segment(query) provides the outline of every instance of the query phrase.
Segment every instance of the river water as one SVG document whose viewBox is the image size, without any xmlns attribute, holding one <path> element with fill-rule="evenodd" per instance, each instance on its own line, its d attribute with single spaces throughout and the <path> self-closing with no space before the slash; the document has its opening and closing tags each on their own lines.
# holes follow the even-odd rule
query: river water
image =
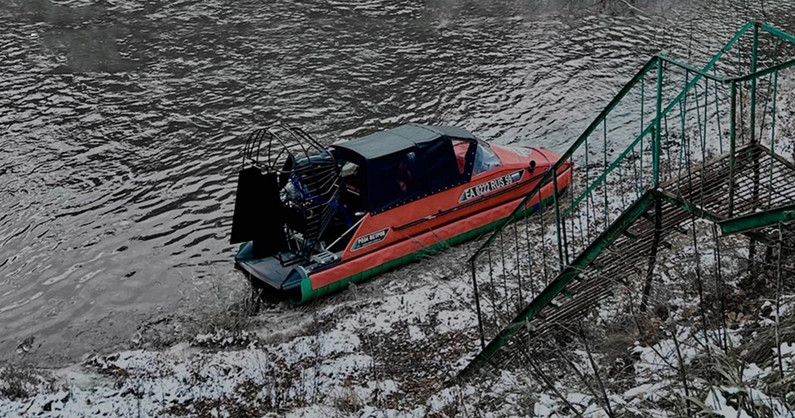
<svg viewBox="0 0 795 418">
<path fill-rule="evenodd" d="M 34 359 L 41 364 L 61 364 L 88 353 L 125 347 L 141 322 L 176 313 L 183 304 L 186 288 L 196 289 L 213 280 L 244 280 L 233 269 L 234 246 L 228 243 L 241 150 L 247 130 L 279 121 L 298 125 L 327 143 L 410 122 L 459 125 L 492 142 L 542 145 L 562 152 L 652 53 L 660 51 L 701 64 L 750 17 L 795 31 L 795 1 L 764 2 L 682 1 L 512 1 L 394 0 L 148 1 L 116 0 L 98 1 L 0 0 L 0 277 L 0 360 Z M 32 352 L 21 355 L 16 346 L 33 336 Z"/>
</svg>

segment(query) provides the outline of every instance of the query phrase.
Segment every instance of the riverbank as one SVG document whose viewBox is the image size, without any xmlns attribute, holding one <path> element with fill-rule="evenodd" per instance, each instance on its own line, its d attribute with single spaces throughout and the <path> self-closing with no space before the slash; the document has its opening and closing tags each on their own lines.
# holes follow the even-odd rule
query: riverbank
<svg viewBox="0 0 795 418">
<path fill-rule="evenodd" d="M 664 278 L 672 292 L 666 306 L 659 305 L 649 319 L 652 331 L 640 334 L 631 326 L 607 344 L 591 346 L 602 371 L 621 369 L 604 377 L 604 391 L 585 384 L 594 377 L 588 355 L 574 344 L 565 350 L 569 362 L 563 365 L 553 359 L 539 368 L 507 368 L 496 374 L 488 368 L 475 379 L 460 381 L 455 377 L 478 350 L 476 318 L 470 306 L 472 297 L 463 262 L 472 245 L 449 249 L 439 257 L 424 260 L 308 306 L 264 305 L 256 315 L 246 303 L 247 288 L 229 277 L 198 302 L 193 318 L 173 319 L 147 325 L 130 345 L 137 348 L 102 356 L 89 356 L 78 364 L 53 371 L 18 366 L 0 371 L 0 416 L 387 416 L 391 417 L 464 416 L 609 416 L 608 411 L 637 416 L 664 416 L 685 415 L 678 363 L 694 378 L 687 399 L 696 407 L 736 417 L 738 401 L 745 399 L 777 417 L 791 416 L 791 386 L 795 380 L 795 287 L 780 293 L 779 324 L 777 328 L 769 287 L 753 295 L 749 290 L 770 284 L 772 270 L 758 271 L 755 279 L 747 271 L 747 266 L 733 262 L 729 250 L 724 255 L 728 300 L 743 300 L 727 310 L 726 348 L 704 344 L 697 329 L 682 325 L 695 318 L 700 303 L 672 274 Z M 693 261 L 685 250 L 679 259 L 667 259 L 665 271 Z M 781 335 L 780 345 L 772 344 L 774 327 Z M 671 335 L 669 318 L 679 317 Z M 778 378 L 779 354 L 785 379 Z M 571 373 L 572 368 L 582 371 L 585 381 Z M 712 266 L 706 256 L 701 262 L 706 271 Z"/>
</svg>

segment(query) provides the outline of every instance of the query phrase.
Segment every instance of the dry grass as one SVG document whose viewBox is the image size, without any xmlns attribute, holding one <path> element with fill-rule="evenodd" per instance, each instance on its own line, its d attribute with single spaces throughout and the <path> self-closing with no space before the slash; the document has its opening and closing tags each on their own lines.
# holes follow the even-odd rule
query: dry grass
<svg viewBox="0 0 795 418">
<path fill-rule="evenodd" d="M 254 337 L 249 331 L 259 310 L 262 301 L 256 298 L 249 283 L 242 280 L 237 274 L 230 277 L 224 276 L 210 279 L 203 282 L 192 282 L 187 290 L 183 292 L 184 315 L 183 324 L 184 339 L 188 340 L 197 345 L 208 347 L 244 346 L 252 342 Z"/>
<path fill-rule="evenodd" d="M 0 370 L 0 399 L 5 399 L 16 400 L 28 398 L 42 392 L 52 392 L 55 388 L 53 383 L 45 378 L 35 369 L 29 365 L 9 365 Z"/>
</svg>

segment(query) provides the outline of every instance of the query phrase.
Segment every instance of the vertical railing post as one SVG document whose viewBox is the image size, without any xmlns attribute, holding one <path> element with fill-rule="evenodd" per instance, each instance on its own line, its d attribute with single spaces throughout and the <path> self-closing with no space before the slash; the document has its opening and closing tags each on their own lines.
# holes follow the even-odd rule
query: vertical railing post
<svg viewBox="0 0 795 418">
<path fill-rule="evenodd" d="M 479 299 L 479 295 L 476 277 L 476 266 L 475 264 L 479 254 L 470 261 L 472 275 L 474 295 L 475 302 L 477 313 L 479 334 L 480 334 L 481 349 L 485 349 L 485 342 L 481 311 Z"/>
<path fill-rule="evenodd" d="M 729 146 L 730 150 L 729 161 L 729 186 L 728 209 L 728 216 L 730 219 L 733 215 L 734 203 L 734 174 L 735 162 L 736 140 L 736 108 L 737 104 L 736 95 L 736 81 L 732 81 L 730 88 L 730 131 Z"/>
<path fill-rule="evenodd" d="M 756 138 L 755 132 L 756 126 L 756 96 L 757 78 L 753 77 L 751 80 L 750 105 L 750 139 L 751 143 L 754 143 Z M 757 68 L 758 44 L 759 24 L 755 22 L 753 30 L 753 39 L 750 74 L 756 73 Z"/>
<path fill-rule="evenodd" d="M 565 267 L 563 252 L 563 244 L 561 234 L 561 219 L 559 206 L 558 193 L 557 177 L 557 173 L 553 173 L 553 202 L 555 207 L 556 227 L 558 248 L 559 262 L 560 271 L 562 271 Z"/>
<path fill-rule="evenodd" d="M 654 130 L 652 134 L 653 142 L 652 156 L 653 172 L 653 188 L 656 189 L 659 185 L 661 138 L 661 132 L 662 102 L 663 61 L 663 60 L 657 57 L 657 85 L 656 89 L 657 93 L 656 100 L 656 117 Z"/>
<path fill-rule="evenodd" d="M 778 71 L 774 72 L 773 94 L 771 116 L 772 117 L 771 126 L 771 146 L 770 150 L 771 156 L 770 161 L 770 170 L 768 187 L 771 192 L 773 189 L 773 184 L 774 162 L 772 155 L 775 155 L 776 133 L 777 90 L 778 80 Z M 768 206 L 772 201 L 773 193 L 768 193 Z"/>
<path fill-rule="evenodd" d="M 645 128 L 644 106 L 645 100 L 645 78 L 647 73 L 644 73 L 641 82 L 641 124 L 640 128 L 639 135 L 641 135 L 640 148 L 639 168 L 640 176 L 641 189 L 642 191 L 642 186 L 644 149 L 644 145 L 643 132 Z M 650 144 L 653 144 L 653 138 L 650 142 Z"/>
<path fill-rule="evenodd" d="M 607 126 L 606 127 L 607 119 L 607 114 L 602 122 L 603 126 L 603 149 L 604 169 L 605 175 L 603 184 L 604 196 L 604 208 L 605 228 L 609 223 L 609 212 L 608 189 L 608 183 L 607 179 L 608 167 L 608 155 Z"/>
</svg>

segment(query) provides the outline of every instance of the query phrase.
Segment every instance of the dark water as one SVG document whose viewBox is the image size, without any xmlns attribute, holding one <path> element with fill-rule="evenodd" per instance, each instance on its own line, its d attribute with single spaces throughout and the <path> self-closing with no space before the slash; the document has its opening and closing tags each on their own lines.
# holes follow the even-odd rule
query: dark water
<svg viewBox="0 0 795 418">
<path fill-rule="evenodd" d="M 795 1 L 763 2 L 633 2 L 631 7 L 622 1 L 407 1 L 403 0 L 287 1 L 90 1 L 0 0 L 0 359 L 20 359 L 15 347 L 26 338 L 35 337 L 32 359 L 53 365 L 93 351 L 124 347 L 142 321 L 177 312 L 186 287 L 212 280 L 243 280 L 233 272 L 234 247 L 228 244 L 236 175 L 245 131 L 278 121 L 292 123 L 329 142 L 409 122 L 459 125 L 491 141 L 543 145 L 561 152 L 651 54 L 660 50 L 701 63 L 749 17 L 764 20 L 795 31 Z"/>
</svg>

